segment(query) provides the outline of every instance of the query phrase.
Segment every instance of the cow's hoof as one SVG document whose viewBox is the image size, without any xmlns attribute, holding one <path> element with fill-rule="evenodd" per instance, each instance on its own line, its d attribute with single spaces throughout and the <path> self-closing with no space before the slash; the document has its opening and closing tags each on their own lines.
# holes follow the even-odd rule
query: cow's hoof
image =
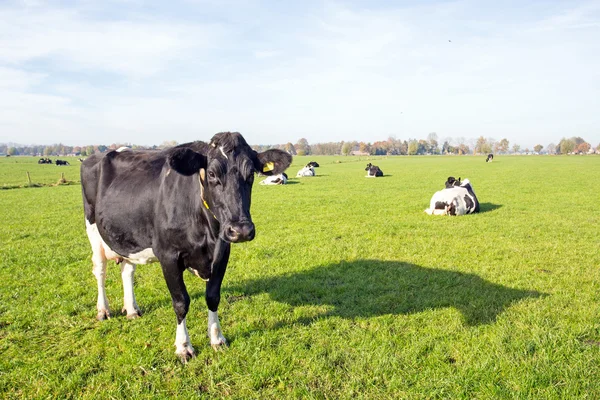
<svg viewBox="0 0 600 400">
<path fill-rule="evenodd" d="M 110 312 L 107 310 L 99 310 L 96 318 L 99 321 L 104 321 L 102 320 L 110 319 Z"/>
<path fill-rule="evenodd" d="M 194 350 L 192 346 L 188 345 L 187 345 L 177 350 L 176 353 L 180 360 L 183 364 L 187 364 L 187 362 L 195 356 Z"/>
<path fill-rule="evenodd" d="M 135 309 L 134 312 L 128 314 L 127 311 L 124 307 L 121 312 L 124 314 L 127 313 L 126 317 L 128 319 L 135 319 L 141 317 L 142 315 L 141 311 L 139 309 Z"/>
<path fill-rule="evenodd" d="M 211 347 L 216 351 L 222 351 L 228 348 L 228 344 L 225 338 L 223 338 L 217 342 L 213 343 L 211 343 Z"/>
</svg>

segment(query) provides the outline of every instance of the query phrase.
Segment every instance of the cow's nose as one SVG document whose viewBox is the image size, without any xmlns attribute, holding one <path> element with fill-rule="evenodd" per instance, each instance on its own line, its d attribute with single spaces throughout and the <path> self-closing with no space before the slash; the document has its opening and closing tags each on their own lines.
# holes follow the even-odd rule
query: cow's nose
<svg viewBox="0 0 600 400">
<path fill-rule="evenodd" d="M 255 235 L 255 228 L 253 223 L 243 223 L 241 224 L 232 224 L 226 228 L 225 233 L 226 239 L 232 242 L 236 243 L 253 240 Z"/>
</svg>

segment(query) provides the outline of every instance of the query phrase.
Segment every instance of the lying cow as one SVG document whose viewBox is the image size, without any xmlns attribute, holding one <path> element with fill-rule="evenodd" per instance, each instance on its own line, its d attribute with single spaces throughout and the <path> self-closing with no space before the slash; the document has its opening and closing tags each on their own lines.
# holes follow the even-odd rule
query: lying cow
<svg viewBox="0 0 600 400">
<path fill-rule="evenodd" d="M 141 315 L 134 295 L 133 280 L 136 264 L 144 264 L 156 261 L 160 262 L 177 320 L 175 344 L 177 354 L 185 363 L 194 353 L 186 325 L 190 299 L 182 274 L 186 268 L 207 282 L 205 296 L 208 309 L 208 334 L 212 347 L 216 349 L 227 344 L 220 325 L 217 311 L 220 300 L 220 289 L 229 259 L 231 243 L 250 241 L 255 237 L 255 228 L 250 215 L 251 192 L 255 173 L 260 172 L 266 175 L 280 174 L 291 164 L 292 157 L 284 151 L 272 149 L 257 154 L 239 133 L 224 132 L 216 134 L 209 143 L 199 142 L 188 143 L 160 151 L 113 151 L 88 157 L 81 165 L 81 178 L 87 234 L 92 248 L 93 271 L 98 283 L 97 319 L 102 320 L 111 317 L 105 289 L 107 259 L 120 262 L 124 291 L 124 310 L 130 319 Z"/>
<path fill-rule="evenodd" d="M 486 162 L 492 162 L 494 157 L 494 155 L 490 153 L 490 154 L 487 155 Z"/>
<path fill-rule="evenodd" d="M 446 188 L 435 193 L 432 197 L 430 203 L 430 207 L 424 211 L 430 215 L 461 215 L 479 212 L 480 207 L 478 200 L 468 179 L 466 179 L 461 182 L 460 177 L 457 181 L 454 177 L 449 177 L 445 184 Z"/>
<path fill-rule="evenodd" d="M 64 166 L 70 165 L 70 163 L 69 162 L 65 160 L 61 160 L 57 159 L 55 163 L 56 163 L 57 166 L 65 165 Z"/>
<path fill-rule="evenodd" d="M 300 170 L 299 170 L 296 176 L 299 177 L 315 176 L 315 172 L 314 167 L 310 165 L 307 165 Z"/>
<path fill-rule="evenodd" d="M 370 163 L 368 163 L 366 169 L 365 167 L 365 171 L 367 171 L 367 173 L 366 177 L 379 177 L 383 176 L 383 173 L 381 169 L 377 166 L 373 165 Z"/>
<path fill-rule="evenodd" d="M 259 183 L 262 185 L 282 185 L 287 183 L 288 177 L 286 173 L 283 173 L 269 176 Z"/>
<path fill-rule="evenodd" d="M 314 168 L 316 168 L 320 166 L 317 162 L 313 161 L 310 162 L 306 165 L 311 166 Z"/>
</svg>

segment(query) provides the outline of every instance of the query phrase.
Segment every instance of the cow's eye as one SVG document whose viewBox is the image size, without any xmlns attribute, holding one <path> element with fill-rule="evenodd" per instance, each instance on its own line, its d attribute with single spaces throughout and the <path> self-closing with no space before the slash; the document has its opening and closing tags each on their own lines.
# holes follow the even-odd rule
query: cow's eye
<svg viewBox="0 0 600 400">
<path fill-rule="evenodd" d="M 208 171 L 208 177 L 210 182 L 215 183 L 219 183 L 219 181 L 216 175 L 213 171 Z"/>
</svg>

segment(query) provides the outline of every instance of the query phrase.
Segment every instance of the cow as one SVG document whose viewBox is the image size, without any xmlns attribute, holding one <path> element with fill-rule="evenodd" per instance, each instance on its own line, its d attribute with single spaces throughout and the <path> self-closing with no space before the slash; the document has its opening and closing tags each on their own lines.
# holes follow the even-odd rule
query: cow
<svg viewBox="0 0 600 400">
<path fill-rule="evenodd" d="M 38 160 L 38 164 L 51 164 L 53 163 L 51 159 L 47 158 L 41 158 Z"/>
<path fill-rule="evenodd" d="M 136 265 L 159 261 L 170 294 L 177 321 L 175 340 L 176 354 L 185 363 L 195 355 L 186 326 L 186 318 L 191 300 L 182 275 L 186 269 L 206 281 L 205 297 L 208 310 L 208 334 L 212 348 L 219 349 L 227 346 L 227 341 L 223 335 L 217 312 L 220 300 L 220 290 L 228 262 L 231 243 L 250 241 L 255 237 L 255 228 L 250 215 L 251 193 L 255 172 L 270 175 L 282 173 L 291 163 L 292 157 L 284 151 L 272 149 L 258 154 L 249 146 L 241 134 L 234 132 L 221 132 L 213 136 L 209 143 L 197 141 L 162 150 L 139 150 L 113 151 L 89 156 L 81 163 L 81 178 L 86 230 L 92 249 L 93 272 L 98 285 L 97 320 L 103 320 L 111 317 L 105 290 L 106 260 L 114 260 L 120 264 L 124 291 L 124 311 L 130 319 L 142 315 L 134 296 L 133 281 Z"/>
<path fill-rule="evenodd" d="M 55 163 L 56 163 L 57 166 L 65 165 L 64 166 L 70 165 L 68 161 L 62 160 L 57 159 Z"/>
<path fill-rule="evenodd" d="M 312 166 L 314 168 L 320 167 L 320 166 L 317 162 L 313 161 L 310 162 L 306 165 L 308 166 Z"/>
<path fill-rule="evenodd" d="M 492 162 L 494 157 L 494 155 L 490 153 L 490 154 L 487 155 L 486 162 Z"/>
<path fill-rule="evenodd" d="M 286 173 L 282 173 L 275 175 L 267 176 L 264 180 L 259 183 L 262 185 L 282 185 L 287 183 L 288 177 Z"/>
<path fill-rule="evenodd" d="M 424 211 L 430 215 L 450 215 L 455 216 L 469 214 L 479 212 L 480 208 L 478 200 L 468 179 L 460 180 L 460 177 L 457 181 L 454 177 L 449 177 L 446 183 L 445 188 L 435 193 L 432 197 L 430 203 L 430 207 Z"/>
<path fill-rule="evenodd" d="M 299 177 L 304 177 L 313 176 L 317 175 L 315 173 L 314 167 L 310 165 L 307 165 L 298 171 L 296 176 Z"/>
<path fill-rule="evenodd" d="M 383 176 L 383 172 L 382 171 L 378 166 L 372 165 L 372 163 L 368 163 L 366 169 L 365 167 L 365 171 L 367 171 L 367 173 L 366 177 L 379 177 Z"/>
</svg>

